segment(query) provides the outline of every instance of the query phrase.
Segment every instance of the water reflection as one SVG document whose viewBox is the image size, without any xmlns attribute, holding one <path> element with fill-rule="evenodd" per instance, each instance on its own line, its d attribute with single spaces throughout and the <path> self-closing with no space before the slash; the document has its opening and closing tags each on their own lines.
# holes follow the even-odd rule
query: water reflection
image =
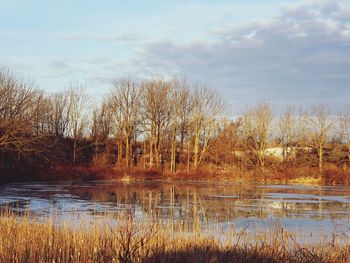
<svg viewBox="0 0 350 263">
<path fill-rule="evenodd" d="M 37 183 L 11 184 L 0 186 L 0 203 L 2 207 L 11 206 L 14 211 L 29 211 L 38 215 L 46 215 L 53 211 L 55 211 L 64 217 L 72 213 L 81 213 L 93 216 L 110 215 L 115 215 L 131 207 L 139 218 L 157 218 L 162 220 L 186 222 L 189 229 L 195 227 L 211 227 L 224 229 L 232 225 L 236 227 L 243 227 L 247 225 L 252 228 L 262 230 L 272 228 L 277 218 L 283 227 L 293 231 L 330 231 L 332 227 L 332 220 L 345 224 L 349 224 L 350 218 L 350 189 L 345 186 L 314 186 L 246 184 L 181 182 L 173 183 L 159 181 L 155 182 L 145 182 L 97 181 L 92 182 Z"/>
</svg>

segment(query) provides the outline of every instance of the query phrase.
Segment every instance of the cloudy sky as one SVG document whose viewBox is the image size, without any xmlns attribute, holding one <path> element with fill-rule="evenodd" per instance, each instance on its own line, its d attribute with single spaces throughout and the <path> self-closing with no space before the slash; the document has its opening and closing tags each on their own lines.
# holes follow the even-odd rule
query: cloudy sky
<svg viewBox="0 0 350 263">
<path fill-rule="evenodd" d="M 56 91 L 64 88 L 72 81 L 79 81 L 87 84 L 89 94 L 94 98 L 102 97 L 109 89 L 112 80 L 122 76 L 149 77 L 156 75 L 185 77 L 191 81 L 207 84 L 218 91 L 237 111 L 248 105 L 261 101 L 271 101 L 278 109 L 287 104 L 298 106 L 327 103 L 334 109 L 338 109 L 350 103 L 350 0 L 307 0 L 303 1 L 253 0 L 238 1 L 232 0 L 211 1 L 207 0 L 130 0 L 126 1 L 112 0 L 64 0 L 58 1 L 36 0 L 0 0 L 0 64 L 25 77 L 36 82 L 43 90 Z"/>
</svg>

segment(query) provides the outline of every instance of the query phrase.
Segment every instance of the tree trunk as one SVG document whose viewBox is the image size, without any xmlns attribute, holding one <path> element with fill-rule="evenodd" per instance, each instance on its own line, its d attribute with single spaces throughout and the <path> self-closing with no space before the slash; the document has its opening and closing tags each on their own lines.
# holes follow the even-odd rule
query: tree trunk
<svg viewBox="0 0 350 263">
<path fill-rule="evenodd" d="M 94 149 L 93 164 L 94 166 L 98 166 L 97 165 L 98 161 L 97 163 L 98 152 L 99 146 L 98 148 L 98 143 L 96 140 Z"/>
<path fill-rule="evenodd" d="M 76 139 L 73 139 L 73 165 L 77 164 L 76 163 L 76 153 L 77 143 Z"/>
<path fill-rule="evenodd" d="M 156 142 L 154 146 L 155 146 L 155 156 L 156 166 L 158 169 L 160 162 L 160 152 L 161 154 L 160 145 L 160 127 L 158 124 L 156 132 Z"/>
<path fill-rule="evenodd" d="M 319 146 L 319 169 L 322 174 L 323 168 L 323 146 Z"/>
<path fill-rule="evenodd" d="M 190 139 L 188 139 L 187 150 L 187 170 L 189 174 L 190 171 Z"/>
<path fill-rule="evenodd" d="M 122 142 L 120 141 L 118 141 L 118 154 L 117 159 L 118 157 L 117 162 L 117 164 L 120 164 L 122 159 L 122 149 L 123 151 Z"/>
<path fill-rule="evenodd" d="M 182 155 L 184 142 L 185 133 L 186 132 L 182 131 L 180 133 L 180 152 Z"/>
<path fill-rule="evenodd" d="M 152 168 L 154 163 L 154 159 L 153 146 L 153 134 L 151 134 L 149 144 L 149 167 Z"/>
<path fill-rule="evenodd" d="M 350 144 L 348 144 L 348 162 L 350 168 Z"/>
<path fill-rule="evenodd" d="M 205 141 L 203 145 L 202 149 L 199 154 L 199 158 L 197 164 L 198 165 L 200 164 L 207 149 L 208 144 L 210 136 L 211 131 L 211 127 L 209 126 L 208 132 L 207 134 L 207 138 L 206 136 Z"/>
<path fill-rule="evenodd" d="M 195 137 L 194 148 L 194 168 L 197 169 L 198 163 L 199 146 L 199 137 L 197 133 Z"/>
<path fill-rule="evenodd" d="M 125 149 L 126 147 L 125 151 L 126 149 L 125 158 L 125 163 L 127 168 L 129 167 L 130 163 L 130 141 L 128 136 L 126 136 L 125 145 L 126 143 Z"/>
<path fill-rule="evenodd" d="M 264 165 L 264 153 L 261 152 L 261 150 L 258 150 L 257 156 L 258 154 L 258 159 L 260 167 L 262 167 L 263 169 Z"/>
<path fill-rule="evenodd" d="M 156 127 L 154 123 L 153 122 L 151 129 L 150 135 L 150 139 L 149 146 L 150 146 L 149 153 L 150 153 L 149 166 L 150 168 L 154 167 L 155 156 L 155 146 L 156 138 L 155 140 L 156 134 Z"/>
<path fill-rule="evenodd" d="M 143 156 L 143 170 L 147 169 L 146 168 L 146 140 L 144 140 L 143 147 L 142 158 Z"/>
<path fill-rule="evenodd" d="M 171 173 L 175 173 L 176 171 L 176 129 L 174 129 L 173 132 L 172 136 L 171 151 L 171 163 L 170 167 Z"/>
</svg>

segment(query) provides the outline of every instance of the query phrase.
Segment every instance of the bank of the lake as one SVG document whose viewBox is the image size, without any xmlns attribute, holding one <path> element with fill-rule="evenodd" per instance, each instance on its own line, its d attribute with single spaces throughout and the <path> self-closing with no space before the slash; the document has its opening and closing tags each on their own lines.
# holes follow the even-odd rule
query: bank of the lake
<svg viewBox="0 0 350 263">
<path fill-rule="evenodd" d="M 0 216 L 0 262 L 119 262 L 123 263 L 130 262 L 182 262 L 286 262 L 348 262 L 350 253 L 349 239 L 344 237 L 341 233 L 336 233 L 331 240 L 320 240 L 316 243 L 300 244 L 293 234 L 285 231 L 277 225 L 274 231 L 259 233 L 253 237 L 247 234 L 246 229 L 226 233 L 227 239 L 223 241 L 214 236 L 209 236 L 204 233 L 194 231 L 189 234 L 183 234 L 181 222 L 177 224 L 164 224 L 152 222 L 138 222 L 128 214 L 121 218 L 118 225 L 100 224 L 94 222 L 86 223 L 73 227 L 68 224 L 58 225 L 54 223 L 56 219 L 51 217 L 45 220 L 38 220 L 28 215 L 17 216 L 10 212 L 3 212 Z"/>
<path fill-rule="evenodd" d="M 236 167 L 230 167 L 219 169 L 217 167 L 207 166 L 188 171 L 184 169 L 179 170 L 175 173 L 171 173 L 165 169 L 142 169 L 133 167 L 129 168 L 121 167 L 95 167 L 73 166 L 61 166 L 51 167 L 49 170 L 37 171 L 27 176 L 14 176 L 15 181 L 50 181 L 73 180 L 84 180 L 82 181 L 119 179 L 126 180 L 159 180 L 182 181 L 186 180 L 205 181 L 228 181 L 237 182 L 241 181 L 254 182 L 263 182 L 309 184 L 343 184 L 350 185 L 350 170 L 346 168 L 331 165 L 327 165 L 321 173 L 318 167 L 279 167 L 264 169 L 259 169 L 249 170 Z M 6 180 L 11 182 L 11 175 L 7 175 Z"/>
<path fill-rule="evenodd" d="M 219 167 L 211 165 L 202 166 L 195 170 L 189 170 L 182 166 L 174 173 L 165 168 L 149 168 L 131 167 L 127 168 L 123 166 L 108 167 L 92 166 L 77 166 L 67 165 L 65 166 L 54 166 L 50 167 L 21 170 L 8 168 L 10 169 L 0 169 L 0 183 L 40 181 L 44 182 L 49 181 L 78 180 L 84 181 L 120 179 L 121 180 L 131 180 L 136 181 L 145 180 L 194 181 L 217 181 L 240 182 L 286 183 L 307 184 L 321 185 L 328 184 L 341 184 L 350 185 L 350 170 L 346 166 L 342 167 L 334 165 L 327 165 L 321 172 L 318 167 L 310 166 L 300 166 L 294 167 L 284 166 L 280 166 L 256 169 L 246 169 L 234 166 L 228 167 Z"/>
</svg>

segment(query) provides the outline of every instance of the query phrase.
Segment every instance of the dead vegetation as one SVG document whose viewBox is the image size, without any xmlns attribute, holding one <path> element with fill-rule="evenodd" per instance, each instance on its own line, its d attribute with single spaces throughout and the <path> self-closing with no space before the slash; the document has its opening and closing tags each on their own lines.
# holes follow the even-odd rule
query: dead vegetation
<svg viewBox="0 0 350 263">
<path fill-rule="evenodd" d="M 56 223 L 60 221 L 54 216 L 44 219 L 36 219 L 27 214 L 20 216 L 6 210 L 1 213 L 0 220 L 0 262 L 133 262 L 272 262 L 348 262 L 350 251 L 349 240 L 347 234 L 348 228 L 342 232 L 336 231 L 330 240 L 320 240 L 315 243 L 299 243 L 296 236 L 281 228 L 277 222 L 274 230 L 260 233 L 249 233 L 248 229 L 233 229 L 223 232 L 221 239 L 200 230 L 184 228 L 184 222 L 172 223 L 171 224 L 153 220 L 137 220 L 133 213 L 129 211 L 114 221 L 92 222 L 87 218 L 81 218 L 76 222 Z"/>
</svg>

